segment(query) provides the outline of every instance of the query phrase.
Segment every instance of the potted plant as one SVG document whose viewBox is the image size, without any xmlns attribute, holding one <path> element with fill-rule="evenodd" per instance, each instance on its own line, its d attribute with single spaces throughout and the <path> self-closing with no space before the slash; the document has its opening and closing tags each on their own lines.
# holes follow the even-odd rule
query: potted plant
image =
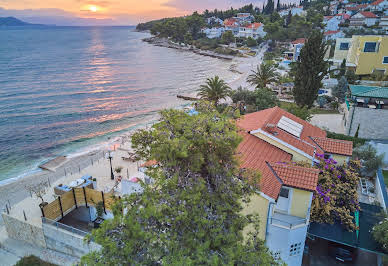
<svg viewBox="0 0 388 266">
<path fill-rule="evenodd" d="M 118 166 L 116 167 L 115 168 L 115 172 L 118 174 L 120 174 L 123 168 L 122 166 Z"/>
<path fill-rule="evenodd" d="M 98 179 L 94 178 L 92 180 L 93 185 L 93 189 L 97 189 L 97 180 Z"/>
<path fill-rule="evenodd" d="M 39 205 L 42 208 L 48 204 L 48 203 L 44 201 L 43 197 L 45 194 L 48 186 L 48 182 L 46 181 L 42 181 L 35 184 L 29 185 L 28 185 L 25 187 L 27 191 L 29 191 L 31 195 L 36 197 L 42 201 Z"/>
</svg>

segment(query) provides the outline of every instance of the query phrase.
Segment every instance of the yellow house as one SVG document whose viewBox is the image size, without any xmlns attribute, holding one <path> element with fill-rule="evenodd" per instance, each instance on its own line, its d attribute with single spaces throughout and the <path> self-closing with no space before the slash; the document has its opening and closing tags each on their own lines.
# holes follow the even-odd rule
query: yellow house
<svg viewBox="0 0 388 266">
<path fill-rule="evenodd" d="M 237 124 L 242 130 L 243 141 L 238 148 L 242 168 L 253 169 L 261 172 L 261 178 L 258 192 L 244 208 L 244 213 L 257 213 L 260 217 L 260 236 L 265 240 L 268 247 L 276 257 L 280 258 L 289 265 L 301 265 L 305 240 L 309 221 L 312 197 L 318 183 L 319 170 L 313 168 L 298 166 L 294 162 L 307 162 L 311 165 L 319 161 L 317 155 L 321 154 L 326 158 L 332 158 L 340 163 L 346 162 L 351 155 L 353 146 L 352 142 L 332 139 L 326 137 L 326 132 L 291 114 L 277 107 L 249 114 L 240 119 Z M 246 233 L 251 228 L 246 228 Z"/>
<path fill-rule="evenodd" d="M 367 35 L 363 36 L 355 35 L 350 38 L 337 38 L 334 56 L 332 61 L 338 65 L 342 62 L 343 59 L 346 59 L 347 65 L 350 69 L 354 69 L 357 75 L 368 75 L 374 73 L 381 73 L 388 76 L 388 36 L 378 35 Z"/>
</svg>

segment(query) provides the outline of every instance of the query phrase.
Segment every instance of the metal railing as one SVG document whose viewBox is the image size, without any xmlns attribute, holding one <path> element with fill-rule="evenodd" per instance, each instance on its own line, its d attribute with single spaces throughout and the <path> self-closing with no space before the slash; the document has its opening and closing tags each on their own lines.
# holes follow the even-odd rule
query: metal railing
<svg viewBox="0 0 388 266">
<path fill-rule="evenodd" d="M 52 226 L 57 228 L 58 229 L 62 229 L 78 235 L 84 237 L 90 233 L 81 230 L 64 224 L 48 219 L 44 217 L 42 217 L 42 224 L 44 224 Z"/>
<path fill-rule="evenodd" d="M 270 220 L 270 224 L 275 225 L 276 227 L 276 225 L 289 228 L 290 229 L 292 229 L 296 227 L 297 226 L 302 225 L 306 225 L 307 223 L 307 219 L 303 218 L 298 219 L 294 221 L 287 221 L 284 219 L 275 218 L 271 217 Z"/>
</svg>

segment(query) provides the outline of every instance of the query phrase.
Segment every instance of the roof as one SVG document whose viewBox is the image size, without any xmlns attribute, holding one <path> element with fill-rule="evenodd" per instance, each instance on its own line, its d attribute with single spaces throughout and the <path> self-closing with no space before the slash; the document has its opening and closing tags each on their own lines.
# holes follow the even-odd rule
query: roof
<svg viewBox="0 0 388 266">
<path fill-rule="evenodd" d="M 230 19 L 225 19 L 224 24 L 226 26 L 235 26 L 235 24 L 237 21 L 237 19 L 229 18 Z"/>
<path fill-rule="evenodd" d="M 313 141 L 321 148 L 326 152 L 334 154 L 336 154 L 348 156 L 352 156 L 353 148 L 353 142 L 351 141 L 342 140 L 327 138 L 312 137 Z"/>
<path fill-rule="evenodd" d="M 277 199 L 281 186 L 281 182 L 274 175 L 271 170 L 266 163 L 267 160 L 272 161 L 291 161 L 292 156 L 288 153 L 262 140 L 257 137 L 243 131 L 239 133 L 243 136 L 243 140 L 238 147 L 238 156 L 240 160 L 240 167 L 255 170 L 261 171 L 261 177 L 259 186 L 261 191 L 265 194 L 274 199 Z"/>
<path fill-rule="evenodd" d="M 244 27 L 248 28 L 251 28 L 256 29 L 262 26 L 264 24 L 260 23 L 254 23 L 250 24 Z"/>
<path fill-rule="evenodd" d="M 367 11 L 362 11 L 358 13 L 362 14 L 364 17 L 369 18 L 377 18 L 377 17 L 374 13 Z"/>
<path fill-rule="evenodd" d="M 383 0 L 378 0 L 373 2 L 369 5 L 371 5 L 376 6 L 385 1 Z"/>
<path fill-rule="evenodd" d="M 153 166 L 158 165 L 158 162 L 155 160 L 150 160 L 146 162 L 139 166 L 142 167 L 149 167 Z"/>
<path fill-rule="evenodd" d="M 367 86 L 359 85 L 349 85 L 350 88 L 352 96 L 364 97 L 371 98 L 379 98 L 388 99 L 388 87 Z"/>
<path fill-rule="evenodd" d="M 337 16 L 342 16 L 343 20 L 344 18 L 345 20 L 350 18 L 350 15 L 349 15 L 345 13 L 341 13 L 339 14 L 334 15 Z"/>
<path fill-rule="evenodd" d="M 315 149 L 316 145 L 309 136 L 320 137 L 326 137 L 326 132 L 318 127 L 314 126 L 306 121 L 278 107 L 274 107 L 269 109 L 268 109 L 243 116 L 237 123 L 238 126 L 247 131 L 251 131 L 259 129 L 266 131 L 266 133 L 272 134 L 274 137 L 306 153 L 311 156 L 313 156 Z M 301 133 L 300 138 L 298 138 L 283 130 L 277 127 L 269 128 L 268 125 L 278 125 L 279 120 L 284 116 L 302 125 L 303 129 Z"/>
<path fill-rule="evenodd" d="M 323 34 L 326 35 L 330 35 L 335 34 L 341 32 L 339 30 L 337 31 L 327 31 Z"/>
<path fill-rule="evenodd" d="M 283 184 L 290 187 L 298 188 L 310 191 L 315 191 L 317 184 L 320 170 L 318 169 L 309 168 L 293 165 L 288 164 L 290 163 L 279 162 L 275 163 L 269 163 L 270 168 L 275 172 L 278 178 L 280 178 Z"/>
<path fill-rule="evenodd" d="M 306 40 L 305 38 L 300 38 L 298 39 L 297 39 L 293 41 L 292 40 L 292 44 L 303 44 L 307 41 Z"/>
</svg>

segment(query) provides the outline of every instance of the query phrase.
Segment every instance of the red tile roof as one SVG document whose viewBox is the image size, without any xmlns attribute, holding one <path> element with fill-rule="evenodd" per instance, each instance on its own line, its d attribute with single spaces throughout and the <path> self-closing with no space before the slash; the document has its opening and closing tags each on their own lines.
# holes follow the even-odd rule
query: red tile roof
<svg viewBox="0 0 388 266">
<path fill-rule="evenodd" d="M 350 18 L 350 15 L 349 15 L 345 13 L 339 13 L 341 14 L 336 14 L 336 16 L 341 16 L 344 20 L 345 18 L 345 20 Z"/>
<path fill-rule="evenodd" d="M 364 11 L 360 12 L 364 17 L 369 18 L 377 18 L 377 17 L 374 13 L 367 11 Z"/>
<path fill-rule="evenodd" d="M 353 148 L 353 142 L 351 141 L 340 140 L 336 139 L 326 138 L 312 137 L 313 141 L 326 152 L 334 154 L 336 154 L 348 156 L 352 156 Z"/>
<path fill-rule="evenodd" d="M 251 28 L 256 29 L 262 26 L 264 24 L 260 23 L 254 23 L 247 25 L 246 28 Z"/>
<path fill-rule="evenodd" d="M 236 26 L 235 24 L 237 21 L 237 19 L 229 18 L 230 19 L 225 19 L 224 24 L 224 26 Z"/>
<path fill-rule="evenodd" d="M 307 41 L 306 40 L 305 38 L 300 38 L 295 40 L 291 43 L 294 44 L 303 44 Z"/>
<path fill-rule="evenodd" d="M 311 191 L 315 191 L 317 184 L 318 180 L 318 176 L 320 171 L 319 169 L 308 168 L 299 166 L 291 165 L 287 163 L 270 163 L 269 166 L 273 169 L 276 174 L 282 181 L 284 185 Z"/>
<path fill-rule="evenodd" d="M 337 31 L 328 31 L 324 32 L 324 35 L 330 35 L 335 34 L 341 32 L 339 30 Z"/>
<path fill-rule="evenodd" d="M 258 170 L 261 174 L 260 185 L 259 183 L 260 191 L 272 198 L 277 199 L 279 192 L 280 192 L 281 184 L 274 175 L 269 167 L 267 166 L 266 161 L 291 161 L 292 156 L 288 153 L 262 140 L 257 137 L 252 135 L 245 132 L 239 132 L 243 136 L 243 140 L 240 144 L 238 148 L 238 157 L 240 161 L 240 167 L 254 170 Z"/>
<path fill-rule="evenodd" d="M 371 5 L 376 6 L 383 2 L 385 0 L 378 0 L 370 4 Z"/>
</svg>

